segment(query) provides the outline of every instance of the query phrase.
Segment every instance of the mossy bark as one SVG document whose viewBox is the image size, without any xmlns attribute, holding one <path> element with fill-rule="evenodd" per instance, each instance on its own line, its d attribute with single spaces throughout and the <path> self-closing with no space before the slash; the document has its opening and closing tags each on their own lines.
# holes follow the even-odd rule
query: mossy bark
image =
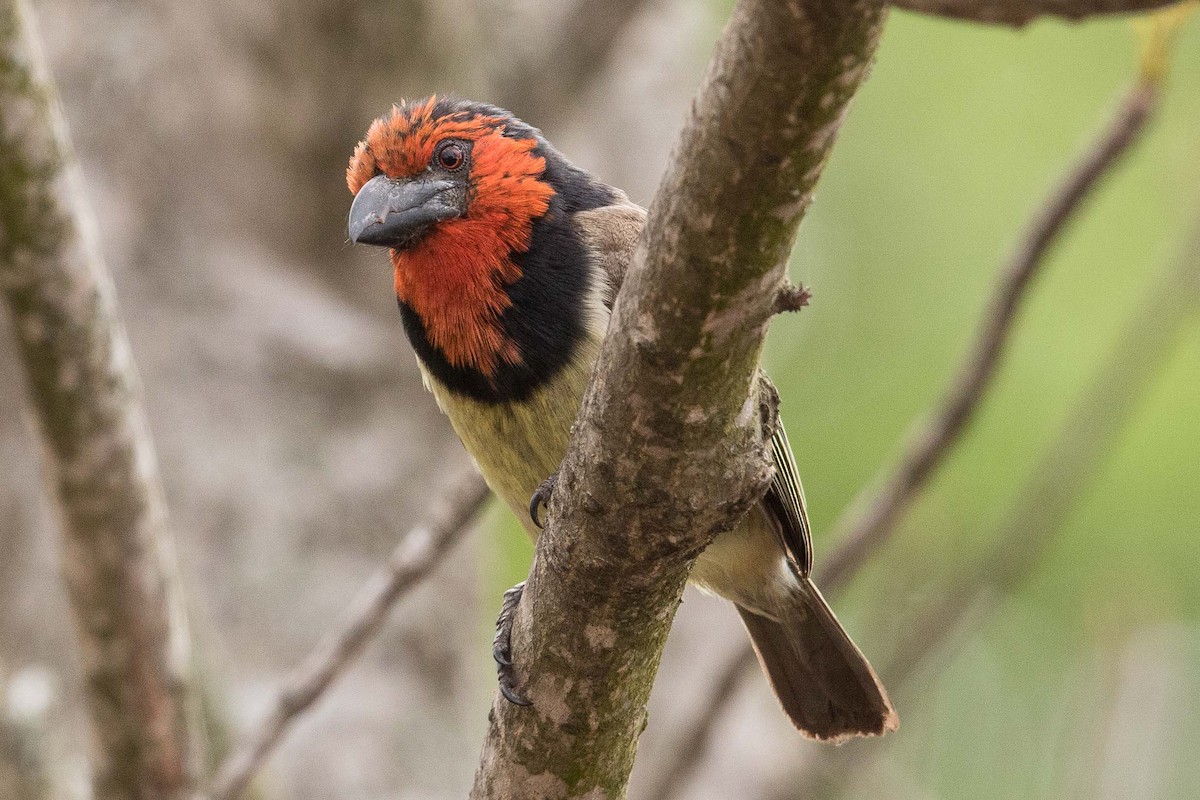
<svg viewBox="0 0 1200 800">
<path fill-rule="evenodd" d="M 785 285 L 785 266 L 800 222 L 850 100 L 868 71 L 883 23 L 884 3 L 871 0 L 741 0 L 734 9 L 652 207 L 644 238 L 626 279 L 552 499 L 550 523 L 541 537 L 514 627 L 513 650 L 530 708 L 496 699 L 472 798 L 623 798 L 659 660 L 690 566 L 698 552 L 760 499 L 771 474 L 755 375 L 768 320 Z"/>
<path fill-rule="evenodd" d="M 192 762 L 185 710 L 186 637 L 172 579 L 172 544 L 134 367 L 117 313 L 111 283 L 88 227 L 62 116 L 24 2 L 0 2 L 0 284 L 44 447 L 46 480 L 55 498 L 62 526 L 62 571 L 76 619 L 91 724 L 95 797 L 99 800 L 144 800 L 187 796 Z"/>
</svg>

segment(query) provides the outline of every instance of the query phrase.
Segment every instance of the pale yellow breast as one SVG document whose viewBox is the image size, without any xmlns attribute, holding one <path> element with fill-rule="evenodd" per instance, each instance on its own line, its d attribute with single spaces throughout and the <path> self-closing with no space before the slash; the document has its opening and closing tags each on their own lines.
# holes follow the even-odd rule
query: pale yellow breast
<svg viewBox="0 0 1200 800">
<path fill-rule="evenodd" d="M 581 358 L 561 370 L 557 375 L 525 401 L 500 405 L 483 403 L 451 392 L 422 368 L 426 383 L 490 487 L 514 512 L 534 539 L 538 533 L 527 512 L 531 496 L 543 480 L 557 470 L 566 451 L 569 437 L 599 346 L 598 337 L 582 343 Z"/>
</svg>

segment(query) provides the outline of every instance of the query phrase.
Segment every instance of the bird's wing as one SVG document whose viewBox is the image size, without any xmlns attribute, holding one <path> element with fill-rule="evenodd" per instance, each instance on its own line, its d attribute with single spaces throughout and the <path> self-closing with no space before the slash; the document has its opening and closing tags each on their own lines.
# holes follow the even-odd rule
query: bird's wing
<svg viewBox="0 0 1200 800">
<path fill-rule="evenodd" d="M 619 203 L 574 214 L 575 223 L 606 283 L 604 301 L 610 309 L 634 254 L 646 217 L 646 210 L 628 202 Z M 781 422 L 776 428 L 771 440 L 772 453 L 776 468 L 775 475 L 763 500 L 763 506 L 770 517 L 789 559 L 801 575 L 808 575 L 812 565 L 811 535 L 803 491 L 794 458 L 784 429 Z M 759 371 L 760 380 L 770 383 L 765 374 Z"/>
<path fill-rule="evenodd" d="M 807 513 L 803 489 L 784 426 L 780 420 L 771 439 L 771 447 L 776 469 L 771 483 L 763 499 L 763 505 L 773 523 L 791 562 L 801 576 L 809 575 L 812 568 L 813 552 L 811 538 L 811 529 Z M 764 373 L 759 372 L 760 380 L 769 381 Z"/>
<path fill-rule="evenodd" d="M 605 305 L 611 308 L 634 254 L 641 231 L 645 224 L 647 212 L 640 207 L 629 202 L 624 202 L 575 213 L 573 219 L 605 283 L 603 297 Z"/>
</svg>

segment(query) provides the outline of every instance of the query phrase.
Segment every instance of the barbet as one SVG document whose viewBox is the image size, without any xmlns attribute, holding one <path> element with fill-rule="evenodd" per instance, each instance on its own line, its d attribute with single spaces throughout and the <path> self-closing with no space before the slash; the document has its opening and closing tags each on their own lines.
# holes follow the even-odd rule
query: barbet
<svg viewBox="0 0 1200 800">
<path fill-rule="evenodd" d="M 647 214 L 621 192 L 571 164 L 538 131 L 501 109 L 482 103 L 432 98 L 397 106 L 373 123 L 351 158 L 346 179 L 354 198 L 348 222 L 351 241 L 388 248 L 401 316 L 426 384 L 495 493 L 515 511 L 532 537 L 538 536 L 537 506 L 544 480 L 558 469 L 625 270 L 631 259 Z M 748 631 L 762 667 L 790 720 L 806 735 L 827 741 L 894 730 L 898 721 L 884 687 L 809 578 L 813 551 L 803 492 L 782 425 L 771 442 L 777 472 L 762 502 L 732 531 L 719 535 L 693 564 L 691 583 L 733 602 Z M 497 649 L 502 693 L 520 704 L 506 642 Z"/>
</svg>

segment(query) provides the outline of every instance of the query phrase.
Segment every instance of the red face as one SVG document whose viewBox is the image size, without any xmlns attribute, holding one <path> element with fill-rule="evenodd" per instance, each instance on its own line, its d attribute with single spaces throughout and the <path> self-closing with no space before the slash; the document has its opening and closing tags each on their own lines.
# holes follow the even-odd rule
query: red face
<svg viewBox="0 0 1200 800">
<path fill-rule="evenodd" d="M 491 377 L 500 363 L 520 364 L 521 352 L 503 335 L 498 316 L 512 303 L 504 289 L 522 275 L 512 256 L 529 249 L 534 221 L 547 212 L 554 191 L 543 178 L 546 160 L 536 153 L 538 139 L 506 136 L 505 117 L 481 115 L 432 99 L 394 107 L 391 114 L 375 121 L 355 150 L 347 171 L 347 185 L 356 196 L 350 223 L 352 240 L 389 247 L 394 270 L 396 295 L 420 316 L 430 341 L 453 366 L 469 367 Z"/>
</svg>

